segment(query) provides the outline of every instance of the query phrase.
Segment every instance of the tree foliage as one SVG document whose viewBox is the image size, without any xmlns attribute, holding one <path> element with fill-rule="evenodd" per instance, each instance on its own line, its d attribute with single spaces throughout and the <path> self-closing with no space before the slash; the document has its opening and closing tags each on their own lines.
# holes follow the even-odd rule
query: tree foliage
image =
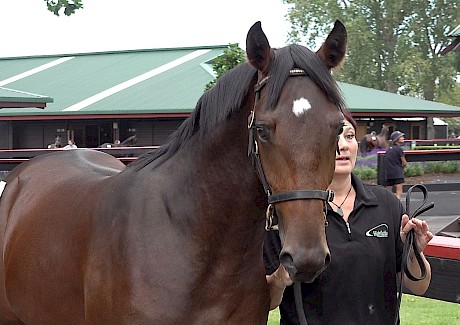
<svg viewBox="0 0 460 325">
<path fill-rule="evenodd" d="M 228 48 L 224 50 L 222 55 L 214 59 L 212 63 L 212 66 L 215 73 L 216 74 L 215 79 L 210 82 L 205 86 L 205 90 L 207 90 L 214 86 L 218 79 L 227 71 L 232 69 L 241 63 L 245 61 L 245 51 L 240 48 L 237 43 L 233 44 L 230 44 Z"/>
<path fill-rule="evenodd" d="M 348 58 L 342 70 L 336 75 L 339 80 L 355 84 L 400 94 L 411 95 L 429 100 L 438 100 L 447 98 L 455 91 L 456 79 L 460 75 L 458 53 L 450 53 L 444 57 L 437 54 L 452 41 L 446 35 L 460 23 L 460 6 L 458 0 L 415 0 L 411 1 L 401 0 L 281 0 L 291 6 L 288 13 L 288 18 L 292 25 L 290 40 L 297 42 L 306 41 L 310 47 L 315 47 L 317 38 L 326 36 L 335 20 L 339 19 L 345 24 L 349 35 Z"/>
<path fill-rule="evenodd" d="M 457 83 L 450 89 L 441 92 L 440 95 L 439 101 L 448 104 L 460 107 L 460 83 Z M 448 123 L 449 136 L 453 133 L 456 136 L 460 136 L 460 117 L 453 117 L 451 118 L 443 118 L 444 121 Z M 456 55 L 460 58 L 459 54 Z"/>
<path fill-rule="evenodd" d="M 62 13 L 63 13 L 67 16 L 74 14 L 76 10 L 84 8 L 83 7 L 83 5 L 82 0 L 44 0 L 47 4 L 48 10 L 52 12 L 57 16 L 58 16 Z"/>
</svg>

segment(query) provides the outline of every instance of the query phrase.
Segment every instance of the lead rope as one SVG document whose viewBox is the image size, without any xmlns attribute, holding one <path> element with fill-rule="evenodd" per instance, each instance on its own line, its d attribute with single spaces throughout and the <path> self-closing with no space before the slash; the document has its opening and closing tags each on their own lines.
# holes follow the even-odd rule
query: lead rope
<svg viewBox="0 0 460 325">
<path fill-rule="evenodd" d="M 302 296 L 301 287 L 301 282 L 294 282 L 293 284 L 294 298 L 296 310 L 298 318 L 300 325 L 308 325 L 305 314 L 304 309 Z M 282 244 L 284 242 L 282 230 L 278 229 L 278 233 Z"/>
<path fill-rule="evenodd" d="M 301 287 L 301 282 L 297 282 L 293 284 L 293 285 L 295 304 L 300 325 L 308 325 L 305 314 L 304 309 L 302 296 Z"/>
<path fill-rule="evenodd" d="M 408 278 L 413 281 L 418 281 L 422 280 L 426 277 L 427 271 L 416 242 L 414 229 L 411 229 L 406 236 L 406 240 L 403 247 L 401 266 L 400 279 L 398 287 L 397 312 L 395 318 L 395 324 L 399 324 L 399 313 L 402 297 L 403 278 L 404 272 Z M 428 193 L 426 187 L 420 184 L 416 184 L 409 188 L 406 195 L 406 213 L 409 217 L 409 220 L 418 216 L 434 207 L 434 203 L 432 202 L 425 206 L 428 198 Z M 416 188 L 420 189 L 423 193 L 424 199 L 423 203 L 418 207 L 412 215 L 410 213 L 410 198 L 412 191 Z M 421 276 L 417 277 L 412 274 L 408 268 L 408 263 L 410 258 L 409 254 L 411 246 L 413 248 L 414 254 L 421 271 Z"/>
</svg>

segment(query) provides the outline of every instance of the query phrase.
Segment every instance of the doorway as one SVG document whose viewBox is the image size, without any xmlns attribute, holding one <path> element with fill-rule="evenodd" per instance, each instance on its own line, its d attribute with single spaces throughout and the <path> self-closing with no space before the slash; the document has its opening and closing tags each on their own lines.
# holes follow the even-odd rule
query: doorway
<svg viewBox="0 0 460 325">
<path fill-rule="evenodd" d="M 68 131 L 67 140 L 73 139 L 78 147 L 89 148 L 96 148 L 101 144 L 107 142 L 111 142 L 111 134 L 110 129 L 104 124 L 100 126 L 98 125 L 70 125 Z"/>
</svg>

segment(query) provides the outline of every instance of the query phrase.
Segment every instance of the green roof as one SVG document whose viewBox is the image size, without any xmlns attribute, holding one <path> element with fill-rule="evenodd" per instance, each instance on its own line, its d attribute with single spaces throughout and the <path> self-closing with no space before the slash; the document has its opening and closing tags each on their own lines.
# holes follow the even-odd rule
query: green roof
<svg viewBox="0 0 460 325">
<path fill-rule="evenodd" d="M 368 114 L 386 116 L 411 116 L 415 117 L 422 116 L 460 116 L 460 107 L 445 104 L 421 99 L 409 96 L 400 95 L 388 92 L 373 89 L 339 82 L 339 86 L 343 92 L 347 105 L 353 113 L 354 116 L 370 116 Z"/>
<path fill-rule="evenodd" d="M 7 88 L 0 87 L 0 108 L 5 108 L 32 107 L 43 108 L 47 105 L 45 104 L 53 102 L 53 99 L 49 97 L 40 95 Z"/>
<path fill-rule="evenodd" d="M 91 53 L 9 58 L 0 58 L 0 85 L 36 93 L 46 94 L 54 99 L 53 103 L 48 105 L 46 110 L 22 109 L 0 110 L 0 116 L 53 115 L 85 115 L 167 113 L 189 112 L 193 110 L 207 83 L 214 78 L 212 68 L 208 63 L 221 54 L 229 46 L 215 46 L 211 47 L 202 47 Z"/>
<path fill-rule="evenodd" d="M 70 118 L 87 118 L 119 115 L 128 116 L 151 114 L 188 114 L 193 110 L 207 83 L 214 78 L 210 63 L 216 57 L 222 54 L 228 45 L 216 46 L 157 49 L 37 56 L 0 58 L 0 87 L 5 87 L 23 90 L 29 94 L 44 94 L 48 100 L 46 109 L 22 108 L 0 109 L 0 119 L 6 120 L 12 117 L 34 119 L 37 115 L 52 118 L 66 116 Z M 356 115 L 425 116 L 460 116 L 460 108 L 406 96 L 403 96 L 349 84 L 339 83 L 351 111 Z M 0 92 L 0 101 L 12 95 Z"/>
</svg>

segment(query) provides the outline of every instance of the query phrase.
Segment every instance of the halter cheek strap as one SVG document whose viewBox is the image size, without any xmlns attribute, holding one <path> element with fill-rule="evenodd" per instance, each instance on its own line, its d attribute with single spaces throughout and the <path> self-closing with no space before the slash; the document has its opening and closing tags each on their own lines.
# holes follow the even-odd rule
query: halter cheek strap
<svg viewBox="0 0 460 325">
<path fill-rule="evenodd" d="M 271 76 L 267 76 L 255 85 L 255 90 L 256 96 L 253 110 L 251 112 L 248 118 L 249 139 L 248 150 L 248 156 L 252 157 L 256 169 L 260 180 L 267 195 L 269 204 L 266 213 L 266 230 L 268 231 L 274 228 L 273 221 L 275 210 L 274 205 L 277 203 L 287 201 L 303 199 L 318 199 L 324 201 L 324 213 L 325 223 L 327 226 L 326 215 L 326 201 L 332 201 L 334 197 L 334 193 L 329 190 L 292 190 L 273 194 L 272 190 L 265 176 L 258 151 L 258 146 L 256 138 L 256 127 L 254 122 L 255 118 L 255 107 L 260 97 L 260 92 Z M 306 75 L 305 70 L 296 69 L 290 70 L 290 76 Z"/>
</svg>

